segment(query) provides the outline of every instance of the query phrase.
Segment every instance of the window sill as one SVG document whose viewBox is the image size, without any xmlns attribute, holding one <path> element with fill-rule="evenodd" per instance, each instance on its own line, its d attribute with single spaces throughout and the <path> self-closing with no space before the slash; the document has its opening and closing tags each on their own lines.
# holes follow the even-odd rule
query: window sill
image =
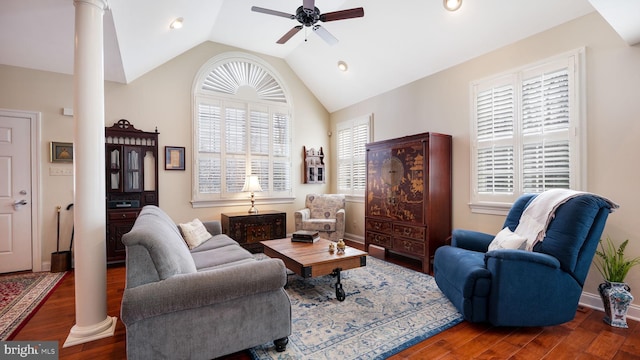
<svg viewBox="0 0 640 360">
<path fill-rule="evenodd" d="M 477 203 L 469 203 L 469 207 L 471 208 L 472 213 L 506 216 L 513 205 L 509 203 L 487 202 L 479 202 Z"/>
<path fill-rule="evenodd" d="M 364 195 L 345 195 L 345 198 L 346 202 L 357 203 L 364 203 L 365 197 L 364 199 Z"/>
<path fill-rule="evenodd" d="M 251 204 L 249 199 L 225 199 L 223 200 L 192 200 L 191 202 L 192 208 L 205 208 L 220 207 L 243 206 L 243 205 L 250 206 Z M 255 202 L 256 207 L 264 207 L 265 205 L 278 204 L 289 204 L 294 202 L 295 198 L 293 197 L 283 197 L 279 198 L 264 198 L 256 199 Z"/>
</svg>

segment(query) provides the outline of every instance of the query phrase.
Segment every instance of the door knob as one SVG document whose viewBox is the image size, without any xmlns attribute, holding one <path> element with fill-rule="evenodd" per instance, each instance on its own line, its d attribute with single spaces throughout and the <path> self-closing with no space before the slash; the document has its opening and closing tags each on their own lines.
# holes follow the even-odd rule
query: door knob
<svg viewBox="0 0 640 360">
<path fill-rule="evenodd" d="M 27 201 L 23 199 L 24 200 L 15 201 L 13 205 L 15 210 L 19 210 L 21 206 L 26 205 L 27 203 Z"/>
</svg>

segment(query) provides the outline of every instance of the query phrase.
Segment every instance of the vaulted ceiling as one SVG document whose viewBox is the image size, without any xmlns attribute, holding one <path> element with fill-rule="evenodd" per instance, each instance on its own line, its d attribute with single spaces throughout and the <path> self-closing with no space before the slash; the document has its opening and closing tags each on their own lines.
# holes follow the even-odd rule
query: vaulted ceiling
<svg viewBox="0 0 640 360">
<path fill-rule="evenodd" d="M 109 8 L 105 15 L 105 79 L 112 81 L 129 83 L 171 59 L 206 41 L 212 41 L 284 59 L 327 109 L 332 112 L 473 58 L 597 10 L 629 45 L 640 43 L 640 0 L 464 0 L 461 8 L 455 12 L 445 10 L 441 0 L 316 0 L 315 5 L 322 13 L 364 6 L 365 17 L 321 23 L 339 42 L 331 47 L 309 28 L 305 28 L 283 45 L 275 42 L 298 23 L 294 20 L 250 11 L 253 5 L 293 14 L 303 0 L 108 0 Z M 73 74 L 74 0 L 0 0 L 0 64 L 69 74 Z M 178 16 L 184 18 L 184 28 L 172 31 L 168 24 Z M 338 71 L 337 61 L 345 61 L 349 67 L 347 72 Z"/>
</svg>

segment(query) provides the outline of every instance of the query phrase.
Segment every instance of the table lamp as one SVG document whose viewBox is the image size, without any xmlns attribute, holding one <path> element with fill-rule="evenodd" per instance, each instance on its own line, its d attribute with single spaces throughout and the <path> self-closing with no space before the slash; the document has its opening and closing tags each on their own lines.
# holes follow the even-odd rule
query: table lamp
<svg viewBox="0 0 640 360">
<path fill-rule="evenodd" d="M 242 189 L 243 192 L 251 192 L 251 207 L 247 213 L 253 214 L 257 214 L 258 212 L 257 208 L 255 208 L 254 203 L 255 201 L 254 192 L 259 191 L 263 191 L 260 185 L 258 176 L 254 175 L 248 175 L 245 179 L 244 185 Z"/>
</svg>

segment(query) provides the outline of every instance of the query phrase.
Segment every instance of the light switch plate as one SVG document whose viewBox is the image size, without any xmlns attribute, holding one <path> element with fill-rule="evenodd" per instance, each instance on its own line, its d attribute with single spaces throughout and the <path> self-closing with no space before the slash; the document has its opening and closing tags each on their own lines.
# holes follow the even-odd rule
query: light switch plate
<svg viewBox="0 0 640 360">
<path fill-rule="evenodd" d="M 57 167 L 51 166 L 49 169 L 49 174 L 52 176 L 72 176 L 73 174 L 73 168 L 71 167 Z"/>
</svg>

